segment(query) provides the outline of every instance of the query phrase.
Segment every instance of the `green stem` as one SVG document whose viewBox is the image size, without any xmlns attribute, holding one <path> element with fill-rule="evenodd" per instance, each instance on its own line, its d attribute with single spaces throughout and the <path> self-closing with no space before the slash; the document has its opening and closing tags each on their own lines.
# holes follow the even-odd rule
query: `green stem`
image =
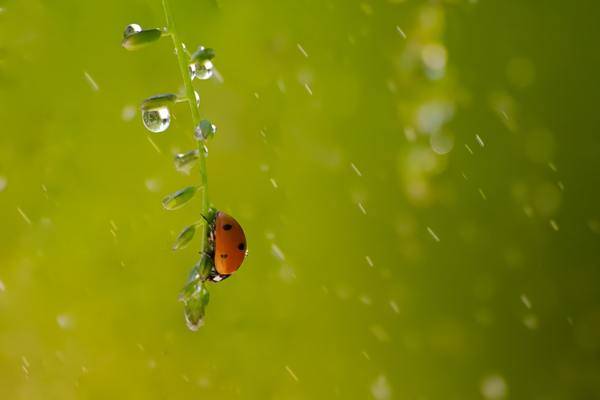
<svg viewBox="0 0 600 400">
<path fill-rule="evenodd" d="M 177 32 L 172 14 L 170 9 L 168 0 L 162 1 L 167 23 L 167 29 L 173 42 L 179 66 L 192 116 L 194 127 L 198 126 L 201 119 L 198 105 L 196 101 L 195 93 L 188 67 L 189 61 L 186 57 L 186 51 L 183 44 L 180 40 Z M 198 141 L 198 145 L 201 156 L 199 159 L 200 179 L 200 186 L 202 189 L 201 215 L 208 216 L 209 209 L 208 184 L 206 166 L 206 153 L 203 141 Z M 205 222 L 202 229 L 202 243 L 200 252 L 202 255 L 208 246 L 208 235 L 207 231 L 208 227 Z"/>
</svg>

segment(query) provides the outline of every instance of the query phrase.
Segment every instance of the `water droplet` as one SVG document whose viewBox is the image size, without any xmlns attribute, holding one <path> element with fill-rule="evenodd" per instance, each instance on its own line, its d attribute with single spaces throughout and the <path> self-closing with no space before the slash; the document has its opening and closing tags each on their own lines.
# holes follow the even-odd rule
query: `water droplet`
<svg viewBox="0 0 600 400">
<path fill-rule="evenodd" d="M 187 152 L 183 153 L 176 154 L 174 159 L 175 165 L 176 170 L 185 174 L 189 174 L 191 170 L 194 166 L 199 158 L 199 149 L 195 149 Z"/>
<path fill-rule="evenodd" d="M 170 113 L 168 108 L 164 106 L 156 108 L 148 109 L 144 109 L 142 112 L 142 118 L 144 126 L 150 131 L 154 133 L 159 133 L 163 132 L 169 128 L 170 122 Z"/>
<path fill-rule="evenodd" d="M 123 35 L 125 39 L 133 34 L 134 34 L 142 31 L 142 27 L 138 24 L 134 24 L 136 23 L 127 25 L 125 29 Z"/>
<path fill-rule="evenodd" d="M 214 71 L 214 67 L 213 63 L 208 59 L 204 59 L 206 60 L 201 60 L 195 61 L 189 64 L 188 69 L 189 67 L 189 72 L 192 79 L 206 80 L 211 78 Z"/>
<path fill-rule="evenodd" d="M 189 292 L 181 299 L 184 304 L 184 315 L 188 328 L 193 331 L 197 331 L 204 323 L 205 310 L 210 298 L 209 293 L 203 282 L 199 281 L 192 284 L 193 286 L 193 290 Z"/>
<path fill-rule="evenodd" d="M 168 210 L 174 210 L 178 209 L 182 207 L 193 198 L 198 188 L 194 186 L 189 186 L 170 194 L 163 198 L 162 203 L 163 207 Z"/>
<path fill-rule="evenodd" d="M 214 136 L 216 132 L 217 128 L 213 123 L 205 119 L 200 122 L 195 129 L 195 138 L 198 140 L 206 140 Z"/>
<path fill-rule="evenodd" d="M 194 224 L 184 228 L 179 234 L 176 239 L 172 247 L 173 251 L 185 248 L 193 238 L 196 232 L 196 224 Z"/>
</svg>

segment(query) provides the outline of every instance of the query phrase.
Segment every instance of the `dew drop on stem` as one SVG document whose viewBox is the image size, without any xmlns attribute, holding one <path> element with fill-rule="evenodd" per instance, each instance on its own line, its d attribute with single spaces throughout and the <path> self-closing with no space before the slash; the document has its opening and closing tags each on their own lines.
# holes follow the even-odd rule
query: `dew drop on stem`
<svg viewBox="0 0 600 400">
<path fill-rule="evenodd" d="M 204 60 L 200 60 L 192 62 L 188 65 L 190 75 L 192 79 L 206 80 L 211 78 L 214 71 L 214 67 L 212 61 L 206 59 Z"/>
<path fill-rule="evenodd" d="M 165 106 L 156 108 L 146 109 L 142 110 L 142 118 L 144 126 L 151 132 L 155 133 L 159 133 L 163 132 L 169 128 L 171 119 L 169 109 Z"/>
<path fill-rule="evenodd" d="M 215 135 L 217 129 L 215 125 L 207 119 L 200 121 L 198 125 L 196 126 L 194 134 L 196 139 L 200 141 L 209 139 Z"/>
</svg>

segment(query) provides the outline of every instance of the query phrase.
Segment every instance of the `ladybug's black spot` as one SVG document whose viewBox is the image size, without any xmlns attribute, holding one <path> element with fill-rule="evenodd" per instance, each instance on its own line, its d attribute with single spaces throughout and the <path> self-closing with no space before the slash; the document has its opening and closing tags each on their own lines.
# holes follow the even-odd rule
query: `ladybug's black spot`
<svg viewBox="0 0 600 400">
<path fill-rule="evenodd" d="M 225 259 L 229 256 L 226 254 L 222 254 L 219 256 L 223 259 Z"/>
<path fill-rule="evenodd" d="M 227 231 L 232 229 L 232 225 L 230 224 L 224 224 L 223 227 L 223 229 Z"/>
<path fill-rule="evenodd" d="M 239 244 L 238 247 L 239 250 L 244 251 L 245 249 L 245 243 L 243 242 Z"/>
</svg>

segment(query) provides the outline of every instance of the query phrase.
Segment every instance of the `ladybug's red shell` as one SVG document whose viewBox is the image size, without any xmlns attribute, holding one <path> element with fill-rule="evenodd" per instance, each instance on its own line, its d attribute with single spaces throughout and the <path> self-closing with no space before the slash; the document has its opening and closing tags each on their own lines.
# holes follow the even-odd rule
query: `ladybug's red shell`
<svg viewBox="0 0 600 400">
<path fill-rule="evenodd" d="M 246 255 L 247 249 L 246 238 L 243 230 L 239 223 L 232 217 L 220 211 L 216 215 L 214 226 L 214 263 L 216 271 L 219 275 L 229 275 L 236 271 L 241 265 Z"/>
</svg>

